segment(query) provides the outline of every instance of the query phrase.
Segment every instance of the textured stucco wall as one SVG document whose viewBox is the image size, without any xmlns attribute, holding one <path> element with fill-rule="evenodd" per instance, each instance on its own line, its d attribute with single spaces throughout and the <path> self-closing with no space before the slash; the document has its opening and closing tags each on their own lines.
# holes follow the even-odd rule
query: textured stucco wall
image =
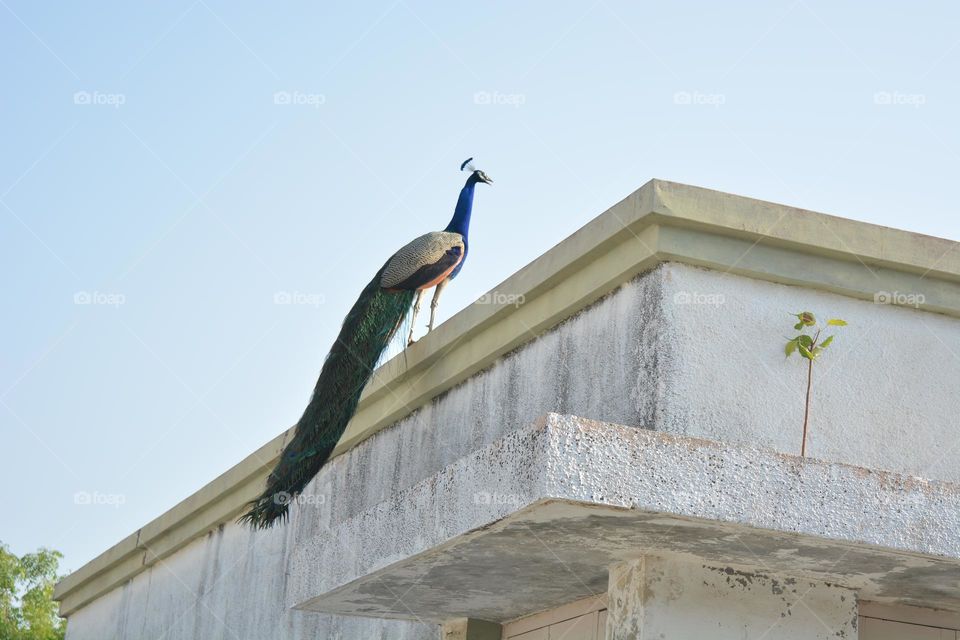
<svg viewBox="0 0 960 640">
<path fill-rule="evenodd" d="M 591 307 L 530 342 L 333 461 L 308 487 L 305 506 L 294 507 L 291 523 L 275 531 L 253 534 L 230 523 L 70 616 L 67 639 L 138 638 L 244 638 L 386 637 L 406 639 L 437 638 L 438 629 L 431 625 L 340 619 L 285 609 L 286 573 L 292 549 L 438 471 L 460 458 L 551 411 L 792 452 L 799 451 L 804 373 L 799 360 L 783 362 L 782 338 L 792 330 L 787 312 L 805 309 L 850 321 L 818 368 L 809 452 L 812 456 L 951 480 L 960 480 L 960 437 L 953 407 L 960 382 L 960 320 L 668 263 L 627 283 Z"/>
<path fill-rule="evenodd" d="M 289 605 L 320 612 L 361 615 L 372 614 L 440 620 L 468 616 L 503 622 L 605 591 L 607 567 L 642 553 L 682 555 L 690 559 L 846 585 L 871 601 L 957 610 L 960 604 L 960 485 L 781 454 L 757 447 L 736 445 L 551 414 L 534 425 L 515 431 L 337 527 L 333 534 L 300 540 L 290 560 Z"/>
</svg>

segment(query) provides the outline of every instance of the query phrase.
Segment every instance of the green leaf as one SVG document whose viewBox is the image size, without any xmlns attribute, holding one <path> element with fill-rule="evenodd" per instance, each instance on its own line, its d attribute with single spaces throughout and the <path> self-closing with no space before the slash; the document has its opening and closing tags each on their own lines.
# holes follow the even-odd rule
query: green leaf
<svg viewBox="0 0 960 640">
<path fill-rule="evenodd" d="M 809 360 L 813 360 L 814 356 L 807 347 L 799 343 L 798 348 L 801 355 Z"/>
<path fill-rule="evenodd" d="M 794 329 L 800 331 L 798 330 L 802 330 L 804 325 L 803 324 L 802 322 L 801 322 L 794 325 Z"/>
<path fill-rule="evenodd" d="M 847 322 L 843 320 L 838 318 L 836 318 L 828 320 L 827 324 L 829 325 L 836 326 L 847 326 Z"/>
<path fill-rule="evenodd" d="M 832 336 L 827 337 L 820 345 L 819 347 L 821 350 L 827 348 L 833 340 L 834 336 L 830 335 Z"/>
<path fill-rule="evenodd" d="M 799 344 L 809 349 L 812 346 L 813 340 L 811 336 L 804 334 L 797 337 Z"/>
<path fill-rule="evenodd" d="M 797 349 L 798 344 L 796 338 L 787 342 L 784 350 L 786 358 L 787 357 L 791 356 Z"/>
</svg>

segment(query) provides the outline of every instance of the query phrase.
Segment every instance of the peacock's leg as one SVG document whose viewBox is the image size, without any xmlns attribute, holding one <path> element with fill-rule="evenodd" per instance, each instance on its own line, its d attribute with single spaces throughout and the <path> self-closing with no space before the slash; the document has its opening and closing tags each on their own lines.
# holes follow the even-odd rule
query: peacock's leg
<svg viewBox="0 0 960 640">
<path fill-rule="evenodd" d="M 438 306 L 440 295 L 442 291 L 449 281 L 449 277 L 437 284 L 430 306 L 431 308 L 430 318 L 428 328 L 428 332 L 432 331 L 434 325 L 436 310 Z"/>
<path fill-rule="evenodd" d="M 414 301 L 410 327 L 407 344 L 408 347 L 414 343 L 413 335 L 416 319 L 420 309 L 421 301 L 423 294 L 423 290 L 417 290 Z"/>
</svg>

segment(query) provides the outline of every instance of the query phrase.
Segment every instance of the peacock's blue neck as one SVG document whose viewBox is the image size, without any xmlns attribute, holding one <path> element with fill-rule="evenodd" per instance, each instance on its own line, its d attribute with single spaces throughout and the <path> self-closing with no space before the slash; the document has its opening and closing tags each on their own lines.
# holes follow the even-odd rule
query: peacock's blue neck
<svg viewBox="0 0 960 640">
<path fill-rule="evenodd" d="M 476 181 L 471 177 L 467 181 L 460 193 L 454 213 L 445 231 L 458 233 L 466 238 L 468 233 L 472 209 Z"/>
</svg>

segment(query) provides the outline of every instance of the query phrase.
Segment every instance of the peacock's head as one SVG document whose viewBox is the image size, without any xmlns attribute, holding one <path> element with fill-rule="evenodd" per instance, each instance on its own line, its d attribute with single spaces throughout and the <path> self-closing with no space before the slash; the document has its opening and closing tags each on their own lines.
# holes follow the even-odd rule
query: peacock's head
<svg viewBox="0 0 960 640">
<path fill-rule="evenodd" d="M 461 169 L 462 171 L 466 170 L 471 172 L 468 182 L 476 183 L 479 182 L 487 184 L 492 184 L 493 180 L 482 171 L 478 169 L 472 164 L 473 158 L 469 158 L 461 164 Z"/>
</svg>

